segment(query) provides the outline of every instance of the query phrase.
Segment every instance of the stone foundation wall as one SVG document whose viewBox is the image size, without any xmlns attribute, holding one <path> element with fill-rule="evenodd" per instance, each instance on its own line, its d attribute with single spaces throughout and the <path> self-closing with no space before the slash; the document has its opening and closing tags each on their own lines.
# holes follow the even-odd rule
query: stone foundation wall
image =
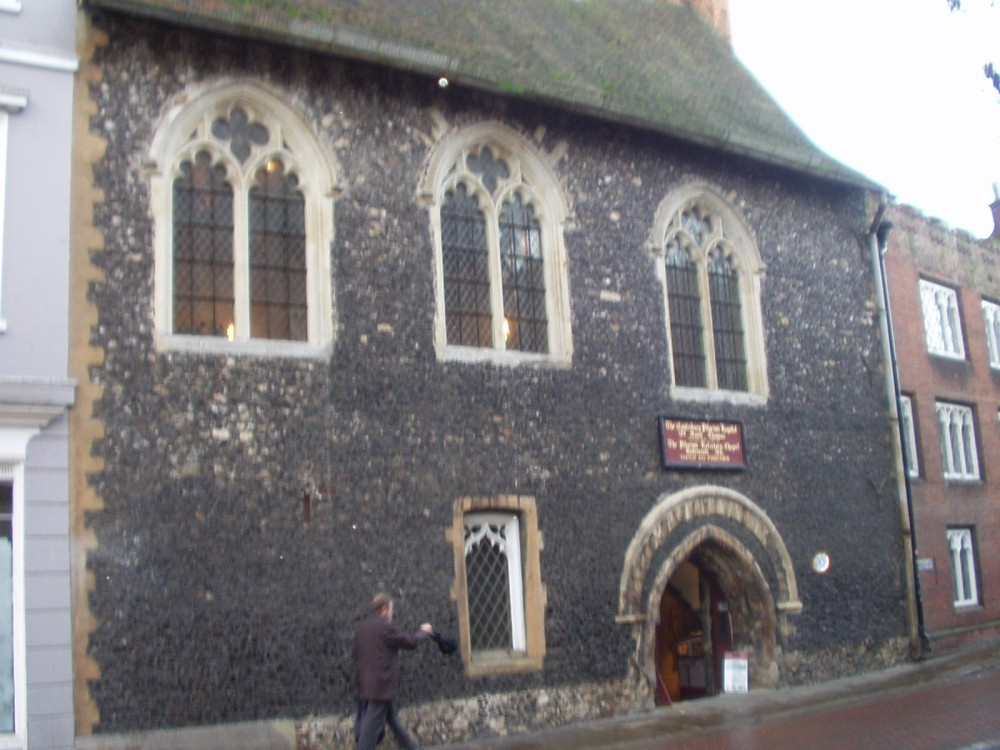
<svg viewBox="0 0 1000 750">
<path fill-rule="evenodd" d="M 637 699 L 635 687 L 626 680 L 601 683 L 587 683 L 561 688 L 548 688 L 498 693 L 485 692 L 469 698 L 400 707 L 400 715 L 404 725 L 419 744 L 436 745 L 464 742 L 487 737 L 515 735 L 543 728 L 551 728 L 584 721 L 611 717 L 639 711 L 649 710 L 653 707 L 650 700 Z M 298 747 L 302 750 L 342 750 L 353 746 L 353 714 L 306 717 L 297 724 Z M 390 748 L 395 746 L 390 733 L 385 740 Z"/>
<path fill-rule="evenodd" d="M 491 737 L 514 735 L 592 720 L 654 710 L 656 705 L 644 682 L 634 674 L 625 680 L 499 693 L 484 692 L 475 697 L 400 707 L 400 714 L 404 724 L 419 744 L 440 745 L 465 742 Z M 903 663 L 908 657 L 908 640 L 901 637 L 882 644 L 867 642 L 829 649 L 819 653 L 786 652 L 778 648 L 774 658 L 781 676 L 779 687 L 817 683 L 859 673 L 884 669 Z M 354 715 L 313 715 L 296 722 L 298 750 L 340 750 L 353 747 Z M 774 675 L 755 674 L 752 665 L 749 677 L 751 691 L 775 689 Z M 386 739 L 388 749 L 396 746 L 389 734 Z"/>
</svg>

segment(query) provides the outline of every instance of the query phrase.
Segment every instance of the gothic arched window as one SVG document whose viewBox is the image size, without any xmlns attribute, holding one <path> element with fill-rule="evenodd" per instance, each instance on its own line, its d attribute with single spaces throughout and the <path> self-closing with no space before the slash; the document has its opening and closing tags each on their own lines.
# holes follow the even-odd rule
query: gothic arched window
<svg viewBox="0 0 1000 750">
<path fill-rule="evenodd" d="M 477 125 L 446 138 L 434 155 L 425 191 L 430 199 L 435 242 L 438 309 L 435 338 L 440 358 L 568 364 L 571 354 L 568 291 L 562 229 L 568 211 L 554 175 L 538 153 L 518 135 L 497 124 Z"/>
<path fill-rule="evenodd" d="M 277 98 L 251 84 L 233 84 L 206 91 L 171 112 L 154 142 L 153 198 L 157 240 L 156 323 L 159 344 L 171 348 L 250 353 L 313 354 L 329 346 L 333 335 L 333 306 L 329 256 L 333 235 L 334 169 L 307 124 Z"/>
<path fill-rule="evenodd" d="M 658 210 L 651 243 L 654 251 L 662 260 L 658 265 L 663 280 L 672 384 L 680 395 L 695 398 L 717 392 L 745 393 L 767 398 L 767 379 L 760 306 L 760 279 L 763 273 L 763 264 L 751 235 L 733 209 L 711 190 L 695 187 L 681 190 L 665 199 Z"/>
</svg>

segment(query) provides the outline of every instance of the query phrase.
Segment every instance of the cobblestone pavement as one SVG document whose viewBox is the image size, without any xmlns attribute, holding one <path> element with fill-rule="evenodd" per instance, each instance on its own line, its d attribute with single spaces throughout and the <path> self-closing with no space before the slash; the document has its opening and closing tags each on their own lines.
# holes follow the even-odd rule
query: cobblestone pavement
<svg viewBox="0 0 1000 750">
<path fill-rule="evenodd" d="M 1000 642 L 991 642 L 889 670 L 808 687 L 729 695 L 689 702 L 642 715 L 598 721 L 531 734 L 448 746 L 447 750 L 795 750 L 1000 750 Z"/>
</svg>

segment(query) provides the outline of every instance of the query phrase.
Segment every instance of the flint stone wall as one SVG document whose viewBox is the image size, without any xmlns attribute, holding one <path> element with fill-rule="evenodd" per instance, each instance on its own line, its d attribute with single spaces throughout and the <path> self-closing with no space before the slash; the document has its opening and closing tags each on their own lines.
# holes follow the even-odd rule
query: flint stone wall
<svg viewBox="0 0 1000 750">
<path fill-rule="evenodd" d="M 100 733 L 289 717 L 346 716 L 353 706 L 349 655 L 352 629 L 374 592 L 383 588 L 397 598 L 397 620 L 412 629 L 425 620 L 455 635 L 453 550 L 444 538 L 458 497 L 528 493 L 537 499 L 546 594 L 544 670 L 537 673 L 470 679 L 459 663 L 427 648 L 406 656 L 401 705 L 472 706 L 510 700 L 512 729 L 575 715 L 552 696 L 580 696 L 594 715 L 647 705 L 634 677 L 636 643 L 631 629 L 614 623 L 624 553 L 645 513 L 665 494 L 700 484 L 719 484 L 743 493 L 769 513 L 794 559 L 804 608 L 781 647 L 803 665 L 778 678 L 793 683 L 876 666 L 841 660 L 840 651 L 889 650 L 905 632 L 903 572 L 870 262 L 858 238 L 868 226 L 862 192 L 631 129 L 453 86 L 442 92 L 432 80 L 272 45 L 136 23 L 108 15 L 94 20 L 110 41 L 94 55 L 103 77 L 91 87 L 93 131 L 108 143 L 92 169 L 103 198 L 92 214 L 105 243 L 90 258 L 103 277 L 89 292 L 99 321 L 91 340 L 104 356 L 90 368 L 104 394 L 94 411 L 106 434 L 89 449 L 104 467 L 89 477 L 104 506 L 86 518 L 97 544 L 87 559 L 93 631 L 81 635 L 100 675 L 89 684 Z M 336 200 L 336 238 L 332 249 L 337 337 L 329 359 L 301 360 L 159 352 L 153 342 L 153 236 L 145 156 L 167 103 L 187 86 L 242 76 L 273 88 L 304 116 L 344 170 L 345 193 Z M 434 139 L 436 116 L 453 127 L 494 119 L 522 133 L 551 158 L 576 219 L 565 229 L 575 355 L 568 370 L 439 362 L 433 350 L 433 256 L 428 216 L 415 195 Z M 762 298 L 771 395 L 766 407 L 671 401 L 662 294 L 646 243 L 657 205 L 672 189 L 695 182 L 716 186 L 742 214 L 768 264 Z M 662 412 L 743 422 L 749 467 L 739 473 L 663 471 L 659 463 L 655 415 Z M 420 726 L 432 737 L 449 737 L 454 718 L 443 711 Z M 808 561 L 822 548 L 834 561 L 827 576 L 812 575 Z M 303 515 L 303 496 L 319 489 L 309 522 Z M 469 719 L 472 733 L 500 731 L 491 722 Z"/>
</svg>

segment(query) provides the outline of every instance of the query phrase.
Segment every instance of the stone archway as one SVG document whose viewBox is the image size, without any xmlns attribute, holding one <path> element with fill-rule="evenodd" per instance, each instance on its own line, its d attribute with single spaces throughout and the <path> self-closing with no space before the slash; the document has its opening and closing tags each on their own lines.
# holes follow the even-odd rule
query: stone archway
<svg viewBox="0 0 1000 750">
<path fill-rule="evenodd" d="M 778 636 L 788 632 L 787 616 L 802 611 L 790 556 L 775 526 L 761 508 L 738 492 L 717 486 L 701 486 L 666 496 L 647 514 L 629 546 L 620 583 L 618 623 L 632 626 L 636 644 L 636 663 L 640 676 L 640 689 L 654 693 L 657 679 L 655 650 L 661 599 L 673 574 L 686 562 L 693 562 L 716 581 L 729 601 L 735 647 L 750 652 L 751 684 L 759 687 L 774 686 L 778 676 L 773 654 Z M 766 558 L 760 561 L 739 536 L 723 528 L 723 522 L 734 522 L 754 538 Z M 684 523 L 692 528 L 681 540 L 671 539 L 671 549 L 662 549 L 666 541 Z M 761 564 L 774 574 L 774 591 L 769 583 Z"/>
</svg>

